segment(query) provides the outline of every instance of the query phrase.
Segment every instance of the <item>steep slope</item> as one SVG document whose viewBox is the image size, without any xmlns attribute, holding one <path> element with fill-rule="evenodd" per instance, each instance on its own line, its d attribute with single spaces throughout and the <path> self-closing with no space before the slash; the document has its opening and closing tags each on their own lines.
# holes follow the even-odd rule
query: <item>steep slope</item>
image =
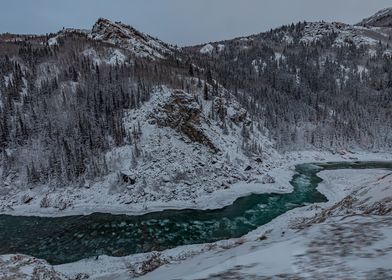
<svg viewBox="0 0 392 280">
<path fill-rule="evenodd" d="M 359 23 L 357 25 L 365 26 L 382 27 L 387 27 L 391 28 L 392 26 L 392 8 L 387 8 L 382 10 L 381 10 L 374 15 L 370 17 L 363 20 Z"/>
<path fill-rule="evenodd" d="M 122 48 L 129 50 L 137 56 L 142 57 L 147 57 L 153 59 L 161 59 L 174 53 L 175 48 L 157 39 L 138 31 L 132 27 L 118 22 L 114 23 L 106 19 L 100 18 L 94 25 L 89 35 L 92 39 L 110 43 Z"/>
<path fill-rule="evenodd" d="M 216 96 L 208 100 L 204 100 L 202 91 L 196 86 L 197 82 L 193 79 L 191 92 L 168 89 L 164 87 L 155 91 L 151 96 L 151 100 L 139 109 L 128 112 L 125 117 L 125 127 L 131 131 L 134 136 L 133 146 L 112 151 L 108 161 L 121 170 L 125 174 L 129 174 L 134 181 L 128 187 L 132 203 L 161 200 L 166 201 L 179 200 L 190 201 L 217 190 L 229 188 L 234 182 L 256 180 L 268 171 L 269 159 L 275 154 L 271 144 L 257 128 L 257 124 L 252 122 L 248 117 L 246 112 L 225 89 L 221 88 Z"/>
</svg>

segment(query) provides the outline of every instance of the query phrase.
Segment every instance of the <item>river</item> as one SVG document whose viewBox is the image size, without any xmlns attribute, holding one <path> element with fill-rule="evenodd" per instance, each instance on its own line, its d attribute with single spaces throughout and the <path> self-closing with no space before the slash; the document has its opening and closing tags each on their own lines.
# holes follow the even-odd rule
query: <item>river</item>
<svg viewBox="0 0 392 280">
<path fill-rule="evenodd" d="M 281 194 L 254 194 L 237 199 L 233 204 L 221 209 L 211 210 L 170 210 L 137 216 L 117 215 L 96 213 L 86 216 L 74 216 L 53 218 L 0 215 L 0 254 L 8 254 L 21 253 L 44 259 L 53 264 L 63 264 L 103 254 L 114 256 L 121 256 L 157 250 L 163 250 L 182 245 L 205 243 L 242 236 L 293 208 L 299 207 L 312 203 L 327 202 L 326 197 L 317 191 L 317 186 L 323 180 L 316 174 L 323 170 L 350 169 L 387 169 L 392 170 L 392 162 L 332 162 L 330 163 L 312 163 L 297 165 L 295 174 L 290 182 L 294 188 L 293 193 Z"/>
</svg>

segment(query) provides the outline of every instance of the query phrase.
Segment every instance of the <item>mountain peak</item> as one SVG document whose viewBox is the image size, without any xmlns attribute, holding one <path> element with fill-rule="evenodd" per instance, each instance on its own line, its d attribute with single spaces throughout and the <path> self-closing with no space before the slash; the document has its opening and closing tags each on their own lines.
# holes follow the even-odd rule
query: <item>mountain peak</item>
<svg viewBox="0 0 392 280">
<path fill-rule="evenodd" d="M 132 52 L 137 56 L 153 59 L 164 59 L 166 56 L 171 54 L 174 48 L 171 46 L 159 40 L 141 32 L 130 26 L 119 22 L 113 22 L 104 18 L 99 18 L 94 25 L 91 31 L 90 37 L 95 40 L 98 40 L 113 44 L 117 46 L 128 50 Z"/>
<path fill-rule="evenodd" d="M 100 24 L 102 22 L 112 23 L 110 20 L 102 17 L 98 18 L 95 24 Z"/>
<path fill-rule="evenodd" d="M 370 17 L 366 18 L 356 25 L 366 26 L 381 27 L 392 27 L 392 8 L 386 8 L 384 9 L 377 12 L 377 13 Z"/>
<path fill-rule="evenodd" d="M 133 27 L 126 25 L 120 22 L 113 22 L 108 19 L 101 17 L 100 16 L 93 26 L 92 31 L 92 33 L 98 33 L 106 31 L 114 31 L 123 32 L 125 28 L 126 29 L 136 31 Z"/>
</svg>

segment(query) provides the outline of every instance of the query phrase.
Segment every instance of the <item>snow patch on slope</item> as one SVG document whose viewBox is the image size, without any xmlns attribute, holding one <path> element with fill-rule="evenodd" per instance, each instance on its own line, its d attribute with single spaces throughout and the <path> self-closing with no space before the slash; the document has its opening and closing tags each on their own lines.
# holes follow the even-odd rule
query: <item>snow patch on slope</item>
<svg viewBox="0 0 392 280">
<path fill-rule="evenodd" d="M 212 44 L 208 44 L 204 46 L 200 49 L 200 53 L 205 54 L 212 54 L 212 53 L 215 49 L 215 48 Z"/>
<path fill-rule="evenodd" d="M 58 45 L 58 40 L 57 36 L 55 37 L 53 37 L 48 40 L 48 44 L 49 46 L 53 46 Z"/>
<path fill-rule="evenodd" d="M 218 44 L 217 47 L 218 52 L 221 52 L 225 50 L 226 46 L 223 44 Z"/>
<path fill-rule="evenodd" d="M 103 63 L 111 65 L 122 64 L 127 60 L 127 56 L 121 51 L 118 49 L 111 49 L 107 50 L 105 54 L 98 53 L 95 49 L 91 48 L 87 48 L 89 49 L 85 49 L 82 53 L 83 55 L 90 58 L 94 63 L 99 65 Z"/>
</svg>

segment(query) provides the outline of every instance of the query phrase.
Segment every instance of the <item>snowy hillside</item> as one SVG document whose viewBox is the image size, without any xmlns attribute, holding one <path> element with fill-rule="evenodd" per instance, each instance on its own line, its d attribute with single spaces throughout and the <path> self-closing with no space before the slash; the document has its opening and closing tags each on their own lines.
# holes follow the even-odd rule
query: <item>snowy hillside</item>
<svg viewBox="0 0 392 280">
<path fill-rule="evenodd" d="M 389 114 L 388 109 L 384 112 L 372 109 L 374 105 L 369 105 L 377 95 L 388 96 L 390 85 L 388 76 L 390 71 L 392 29 L 387 27 L 360 26 L 340 23 L 339 22 L 304 22 L 288 25 L 255 35 L 201 45 L 183 48 L 183 52 L 191 57 L 193 63 L 213 72 L 219 81 L 227 87 L 236 89 L 241 96 L 239 101 L 249 112 L 264 121 L 265 127 L 269 130 L 271 139 L 275 140 L 277 150 L 308 149 L 312 147 L 333 149 L 351 146 L 350 149 L 371 149 L 380 150 L 389 149 L 391 141 L 377 140 L 378 136 L 385 135 L 386 139 L 391 139 L 390 128 L 378 128 L 390 122 L 386 121 L 365 125 L 369 121 L 382 119 Z M 382 115 L 372 118 L 365 117 L 369 113 L 377 112 Z M 385 96 L 386 104 L 386 108 L 390 106 L 390 98 Z M 359 135 L 353 138 L 352 134 Z M 365 112 L 363 117 L 358 117 Z"/>
<path fill-rule="evenodd" d="M 132 198 L 130 202 L 153 201 L 158 200 L 169 201 L 174 199 L 193 200 L 201 195 L 213 192 L 219 189 L 229 188 L 234 182 L 252 180 L 265 173 L 268 169 L 269 160 L 274 152 L 268 140 L 257 130 L 257 126 L 248 118 L 247 113 L 225 89 L 220 89 L 217 97 L 210 100 L 205 100 L 201 91 L 193 80 L 194 85 L 190 93 L 180 90 L 173 90 L 163 87 L 152 93 L 151 100 L 139 109 L 128 112 L 125 118 L 126 127 L 136 136 L 133 146 L 119 148 L 107 155 L 108 163 L 113 166 L 113 171 L 120 170 L 134 178 L 135 182 L 127 187 Z M 215 111 L 222 112 L 223 116 L 213 116 Z M 213 111 L 211 106 L 216 107 Z"/>
<path fill-rule="evenodd" d="M 392 26 L 392 8 L 387 8 L 382 10 L 381 10 L 374 15 L 361 21 L 358 25 L 366 26 L 381 27 L 387 27 L 391 28 Z"/>
<path fill-rule="evenodd" d="M 312 44 L 318 42 L 322 39 L 330 38 L 333 39 L 332 47 L 352 46 L 353 45 L 357 47 L 363 46 L 368 47 L 375 47 L 380 41 L 383 43 L 387 43 L 390 39 L 392 33 L 391 29 L 381 25 L 382 28 L 376 26 L 364 24 L 353 25 L 337 22 L 330 22 L 320 21 L 318 22 L 306 22 L 302 23 L 301 29 L 293 34 L 292 30 L 285 30 L 285 28 L 280 28 L 270 31 L 274 34 L 274 38 L 282 45 L 289 45 L 301 43 L 304 44 Z M 201 54 L 210 54 L 216 50 L 218 54 L 224 50 L 225 45 L 234 45 L 238 48 L 244 50 L 250 49 L 261 43 L 268 44 L 268 40 L 265 38 L 267 33 L 260 33 L 260 34 L 243 37 L 225 41 L 210 43 L 201 47 L 197 46 Z M 294 41 L 294 36 L 297 37 Z"/>
<path fill-rule="evenodd" d="M 181 201 L 195 203 L 197 199 L 219 190 L 230 189 L 232 185 L 240 181 L 245 182 L 258 181 L 262 182 L 271 165 L 271 159 L 278 157 L 271 144 L 260 130 L 260 125 L 253 123 L 246 112 L 229 92 L 220 87 L 214 96 L 205 101 L 203 90 L 198 86 L 196 80 L 192 80 L 191 92 L 170 89 L 164 86 L 155 89 L 151 94 L 150 100 L 137 109 L 129 110 L 124 117 L 125 128 L 132 136 L 132 143 L 112 150 L 106 154 L 106 164 L 110 174 L 102 180 L 86 181 L 84 188 L 67 188 L 54 190 L 48 185 L 33 190 L 21 191 L 14 190 L 1 199 L 2 210 L 31 208 L 31 211 L 46 213 L 53 211 L 71 211 L 75 207 L 81 211 L 88 211 L 97 207 L 103 211 L 115 210 L 120 208 L 131 212 L 144 207 L 167 204 L 173 207 Z M 210 85 L 206 85 L 207 90 L 214 91 Z"/>
<path fill-rule="evenodd" d="M 307 44 L 313 43 L 321 39 L 332 35 L 336 35 L 333 46 L 352 45 L 359 47 L 363 45 L 367 45 L 372 46 L 376 45 L 380 40 L 384 41 L 388 40 L 388 35 L 385 34 L 376 29 L 368 28 L 362 28 L 341 23 L 311 22 L 306 25 L 300 42 Z"/>
</svg>

